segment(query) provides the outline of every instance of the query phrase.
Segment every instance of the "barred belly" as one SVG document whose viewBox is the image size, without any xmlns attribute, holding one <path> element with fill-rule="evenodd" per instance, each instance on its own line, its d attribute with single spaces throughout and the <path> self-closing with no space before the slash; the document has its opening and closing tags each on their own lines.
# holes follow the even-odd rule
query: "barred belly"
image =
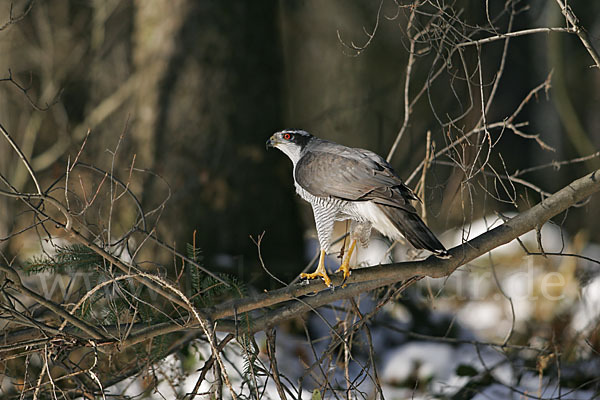
<svg viewBox="0 0 600 400">
<path fill-rule="evenodd" d="M 296 185 L 297 193 L 306 201 L 311 204 L 313 210 L 318 238 L 322 250 L 329 252 L 332 240 L 333 227 L 336 220 L 339 221 L 350 219 L 360 222 L 368 222 L 357 212 L 357 208 L 354 202 L 333 198 L 318 197 L 311 194 L 298 185 Z"/>
</svg>

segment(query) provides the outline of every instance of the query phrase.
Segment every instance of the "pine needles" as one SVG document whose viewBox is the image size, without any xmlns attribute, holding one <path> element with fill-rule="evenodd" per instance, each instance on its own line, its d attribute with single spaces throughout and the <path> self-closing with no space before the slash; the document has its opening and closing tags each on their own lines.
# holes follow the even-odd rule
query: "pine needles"
<svg viewBox="0 0 600 400">
<path fill-rule="evenodd" d="M 186 271 L 186 275 L 190 283 L 189 287 L 190 291 L 188 294 L 193 303 L 197 307 L 205 307 L 213 305 L 224 298 L 237 297 L 243 297 L 246 292 L 245 284 L 235 277 L 227 274 L 217 274 L 227 284 L 224 284 L 216 279 L 202 272 L 197 266 L 187 261 L 185 265 Z M 187 244 L 187 257 L 197 264 L 202 262 L 203 258 L 201 250 L 191 244 Z"/>
<path fill-rule="evenodd" d="M 52 272 L 60 274 L 70 273 L 74 271 L 89 271 L 103 265 L 105 259 L 84 245 L 76 244 L 74 245 L 60 246 L 56 246 L 56 251 L 55 255 L 51 256 L 34 257 L 31 261 L 26 263 L 23 269 L 27 274 L 31 275 L 42 272 Z"/>
</svg>

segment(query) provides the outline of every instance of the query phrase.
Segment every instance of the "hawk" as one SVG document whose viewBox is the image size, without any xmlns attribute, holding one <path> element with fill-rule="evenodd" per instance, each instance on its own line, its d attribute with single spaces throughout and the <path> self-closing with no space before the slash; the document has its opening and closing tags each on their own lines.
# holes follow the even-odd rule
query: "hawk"
<svg viewBox="0 0 600 400">
<path fill-rule="evenodd" d="M 397 240 L 403 237 L 416 248 L 430 251 L 439 258 L 449 257 L 445 248 L 418 215 L 411 202 L 418 199 L 411 189 L 403 183 L 386 160 L 371 151 L 358 148 L 352 148 L 318 138 L 303 130 L 285 130 L 273 134 L 267 142 L 267 147 L 274 147 L 280 150 L 290 158 L 293 164 L 293 177 L 297 193 L 312 206 L 321 251 L 318 266 L 315 272 L 308 274 L 303 273 L 300 277 L 311 279 L 321 277 L 327 286 L 331 286 L 331 281 L 325 269 L 324 259 L 331 246 L 334 221 L 351 220 L 350 231 L 351 245 L 340 267 L 336 272 L 343 271 L 344 280 L 350 275 L 349 262 L 358 240 L 362 246 L 367 246 L 372 227 L 391 240 Z"/>
</svg>

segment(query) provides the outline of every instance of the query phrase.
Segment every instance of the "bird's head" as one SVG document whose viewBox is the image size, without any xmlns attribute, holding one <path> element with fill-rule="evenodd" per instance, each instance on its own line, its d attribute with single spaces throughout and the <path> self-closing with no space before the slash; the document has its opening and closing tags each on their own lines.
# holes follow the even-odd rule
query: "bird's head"
<svg viewBox="0 0 600 400">
<path fill-rule="evenodd" d="M 303 150 L 313 137 L 308 132 L 300 130 L 283 130 L 272 135 L 266 142 L 267 149 L 271 147 L 277 148 L 286 154 L 291 159 L 294 164 L 300 159 Z"/>
</svg>

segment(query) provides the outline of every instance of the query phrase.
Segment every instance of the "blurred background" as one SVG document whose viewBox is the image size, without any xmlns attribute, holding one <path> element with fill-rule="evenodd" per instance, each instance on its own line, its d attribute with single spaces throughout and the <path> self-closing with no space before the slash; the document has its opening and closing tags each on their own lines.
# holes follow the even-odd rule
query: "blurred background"
<svg viewBox="0 0 600 400">
<path fill-rule="evenodd" d="M 404 132 L 390 163 L 411 188 L 417 187 L 425 207 L 427 222 L 449 248 L 501 221 L 499 214 L 514 215 L 600 165 L 597 153 L 600 142 L 600 74 L 576 35 L 544 32 L 512 38 L 507 49 L 503 40 L 455 50 L 458 43 L 503 32 L 544 27 L 565 27 L 565 19 L 555 1 L 476 2 L 460 0 L 438 9 L 424 2 L 414 20 L 410 20 L 412 5 L 394 1 L 292 0 L 269 1 L 171 0 L 81 0 L 0 1 L 0 22 L 14 20 L 0 31 L 0 121 L 30 160 L 43 186 L 59 196 L 67 165 L 76 160 L 113 172 L 135 193 L 159 239 L 184 253 L 188 242 L 201 249 L 207 269 L 233 274 L 256 290 L 277 287 L 260 265 L 254 238 L 265 232 L 260 246 L 267 269 L 288 283 L 295 278 L 316 252 L 312 210 L 295 195 L 290 161 L 278 151 L 266 151 L 265 142 L 275 130 L 304 129 L 317 136 L 387 156 L 399 132 Z M 385 310 L 405 330 L 398 344 L 410 341 L 410 332 L 438 336 L 449 334 L 465 340 L 480 337 L 501 342 L 512 331 L 514 343 L 551 348 L 555 339 L 569 348 L 570 361 L 587 360 L 598 347 L 597 262 L 600 257 L 597 197 L 557 218 L 543 236 L 547 251 L 585 254 L 593 260 L 525 258 L 519 245 L 507 247 L 442 281 L 424 283 Z M 39 253 L 43 243 L 34 229 L 15 235 L 34 223 L 14 199 L 0 196 L 0 250 L 6 259 L 25 260 Z M 113 209 L 99 199 L 81 218 L 99 237 L 124 235 L 138 217 L 133 201 Z M 0 171 L 16 189 L 30 193 L 36 189 L 12 147 L 0 145 Z M 570 4 L 596 48 L 600 47 L 600 1 L 581 1 Z M 103 175 L 85 167 L 70 179 L 80 191 L 92 196 Z M 401 245 L 386 259 L 387 242 L 374 240 L 376 252 L 358 254 L 370 264 L 409 257 Z M 174 274 L 172 254 L 143 247 L 143 260 Z M 548 271 L 559 271 L 564 282 L 539 301 L 531 300 L 553 282 L 542 282 Z M 490 135 L 477 134 L 461 139 L 481 126 L 481 93 L 492 99 L 484 116 Z M 410 116 L 405 115 L 405 88 L 411 43 L 416 34 L 409 88 Z M 398 378 L 391 371 L 390 385 L 415 387 L 411 370 Z M 423 179 L 419 167 L 427 154 L 434 154 L 448 145 L 448 151 L 433 158 Z M 428 359 L 415 357 L 415 365 L 427 365 L 441 353 L 434 347 Z M 535 357 L 524 357 L 527 370 L 536 377 Z M 571 387 L 595 377 L 574 373 Z M 519 177 L 524 183 L 499 178 L 530 169 Z M 501 124 L 519 124 L 520 135 Z M 536 252 L 535 235 L 524 241 Z M 110 211 L 111 224 L 102 217 Z M 283 331 L 294 331 L 293 321 Z"/>
<path fill-rule="evenodd" d="M 196 243 L 211 268 L 241 274 L 244 280 L 259 282 L 263 273 L 250 237 L 265 232 L 262 248 L 268 267 L 288 281 L 306 265 L 302 244 L 305 230 L 312 230 L 312 213 L 294 194 L 289 160 L 276 151 L 265 152 L 264 141 L 276 130 L 299 127 L 321 137 L 387 155 L 403 123 L 405 71 L 409 52 L 406 25 L 409 12 L 392 1 L 242 1 L 226 2 L 206 0 L 100 1 L 53 0 L 36 3 L 21 21 L 1 31 L 0 73 L 17 81 L 27 94 L 5 81 L 0 87 L 0 120 L 30 158 L 41 179 L 50 182 L 64 172 L 68 157 L 74 158 L 89 128 L 89 140 L 80 160 L 105 167 L 112 165 L 111 154 L 123 133 L 115 168 L 126 174 L 135 156 L 134 168 L 152 171 L 130 182 L 146 210 L 154 208 L 171 195 L 161 215 L 160 236 L 181 249 L 197 230 Z M 550 93 L 540 92 L 527 104 L 514 122 L 528 122 L 527 133 L 538 134 L 555 152 L 507 131 L 498 136 L 490 164 L 507 173 L 552 161 L 565 160 L 594 153 L 600 141 L 599 73 L 590 67 L 592 61 L 575 35 L 545 33 L 512 39 L 497 93 L 487 115 L 488 122 L 502 121 L 513 112 L 525 96 L 553 71 Z M 462 77 L 453 75 L 450 67 L 414 105 L 408 126 L 391 162 L 401 177 L 408 178 L 425 155 L 428 129 L 437 150 L 449 142 L 448 118 L 466 111 L 470 96 L 478 96 L 479 88 L 467 88 Z M 474 190 L 472 205 L 464 208 L 464 174 L 456 166 L 434 163 L 428 174 L 424 200 L 433 217 L 429 223 L 440 233 L 490 212 L 514 207 Z M 516 5 L 524 10 L 514 19 L 512 30 L 564 24 L 564 18 L 555 3 L 539 0 Z M 596 160 L 528 174 L 526 179 L 550 193 L 599 164 Z M 450 48 L 436 45 L 436 37 L 422 38 L 411 82 L 411 99 L 434 71 L 434 57 Z M 487 44 L 480 53 L 485 91 L 489 91 L 498 70 L 504 41 Z M 8 146 L 1 147 L 0 167 L 15 187 L 26 190 L 32 183 Z M 580 2 L 574 10 L 595 40 L 600 32 L 599 2 Z M 485 2 L 462 2 L 454 7 L 470 26 L 486 25 Z M 600 234 L 593 220 L 572 215 L 565 224 L 569 230 L 585 230 L 596 240 Z M 0 233 L 11 232 L 15 219 L 7 198 L 0 198 Z M 29 1 L 5 1 L 0 8 L 4 21 L 32 6 Z M 454 124 L 453 130 L 468 130 L 477 122 L 480 112 L 477 107 Z M 489 4 L 488 15 L 500 15 L 496 25 L 506 27 L 508 19 L 502 4 Z M 476 82 L 475 46 L 464 50 L 464 61 Z M 448 63 L 460 63 L 459 57 L 449 57 Z M 465 153 L 465 164 L 475 158 Z M 439 161 L 457 161 L 443 155 Z M 367 45 L 362 51 L 351 47 Z"/>
<path fill-rule="evenodd" d="M 127 172 L 135 155 L 135 168 L 153 171 L 156 175 L 142 174 L 131 182 L 145 209 L 151 209 L 171 195 L 162 213 L 161 238 L 177 247 L 191 242 L 194 229 L 208 265 L 243 275 L 244 280 L 261 280 L 255 246 L 248 237 L 264 232 L 263 253 L 270 268 L 288 281 L 306 264 L 301 245 L 305 229 L 312 229 L 311 211 L 294 196 L 290 162 L 279 152 L 265 152 L 264 141 L 275 131 L 287 128 L 303 128 L 318 136 L 387 155 L 404 119 L 404 87 L 408 49 L 406 8 L 400 8 L 392 1 L 376 2 L 263 1 L 235 2 L 178 0 L 174 1 L 56 1 L 37 2 L 20 22 L 2 30 L 0 70 L 5 78 L 11 74 L 27 93 L 6 82 L 0 86 L 0 120 L 20 144 L 41 178 L 50 182 L 63 172 L 68 157 L 74 158 L 89 128 L 91 134 L 80 160 L 105 167 L 122 133 L 116 168 Z M 599 144 L 599 74 L 589 66 L 592 62 L 575 35 L 538 34 L 512 40 L 503 75 L 486 119 L 497 122 L 511 114 L 531 89 L 543 82 L 552 70 L 552 90 L 529 101 L 515 122 L 530 122 L 526 132 L 539 135 L 554 151 L 543 150 L 536 142 L 506 132 L 496 146 L 507 172 L 593 153 Z M 426 154 L 426 133 L 429 129 L 438 149 L 449 141 L 442 123 L 465 110 L 469 96 L 464 79 L 446 72 L 415 105 L 407 128 L 391 162 L 401 177 L 407 178 Z M 440 233 L 490 211 L 512 207 L 495 201 L 474 201 L 465 220 L 461 200 L 461 173 L 459 168 L 434 163 L 428 177 L 425 201 L 436 217 L 429 222 Z M 514 19 L 512 30 L 565 23 L 559 9 L 551 2 L 540 0 L 518 5 L 525 10 Z M 529 174 L 528 180 L 550 193 L 599 164 L 597 160 Z M 435 52 L 423 39 L 413 72 L 411 98 L 433 72 Z M 16 188 L 25 189 L 32 184 L 9 148 L 1 147 L 0 166 Z M 488 90 L 499 67 L 504 42 L 489 43 L 481 53 L 483 80 Z M 594 39 L 599 35 L 598 2 L 583 2 L 574 10 Z M 485 24 L 485 3 L 462 2 L 455 7 L 470 25 Z M 0 232 L 9 232 L 16 220 L 6 198 L 0 198 Z M 5 21 L 32 6 L 29 1 L 4 2 L 0 11 Z M 567 221 L 568 230 L 586 229 L 597 240 L 600 232 L 591 229 L 595 221 L 574 216 Z M 466 114 L 455 127 L 460 130 L 475 125 L 478 110 Z M 475 58 L 473 48 L 463 52 L 471 74 Z M 503 4 L 490 4 L 489 15 L 501 15 Z M 369 44 L 360 52 L 351 46 Z M 497 25 L 507 24 L 506 12 Z M 490 161 L 503 169 L 498 157 Z M 371 41 L 366 33 L 377 29 Z"/>
</svg>

